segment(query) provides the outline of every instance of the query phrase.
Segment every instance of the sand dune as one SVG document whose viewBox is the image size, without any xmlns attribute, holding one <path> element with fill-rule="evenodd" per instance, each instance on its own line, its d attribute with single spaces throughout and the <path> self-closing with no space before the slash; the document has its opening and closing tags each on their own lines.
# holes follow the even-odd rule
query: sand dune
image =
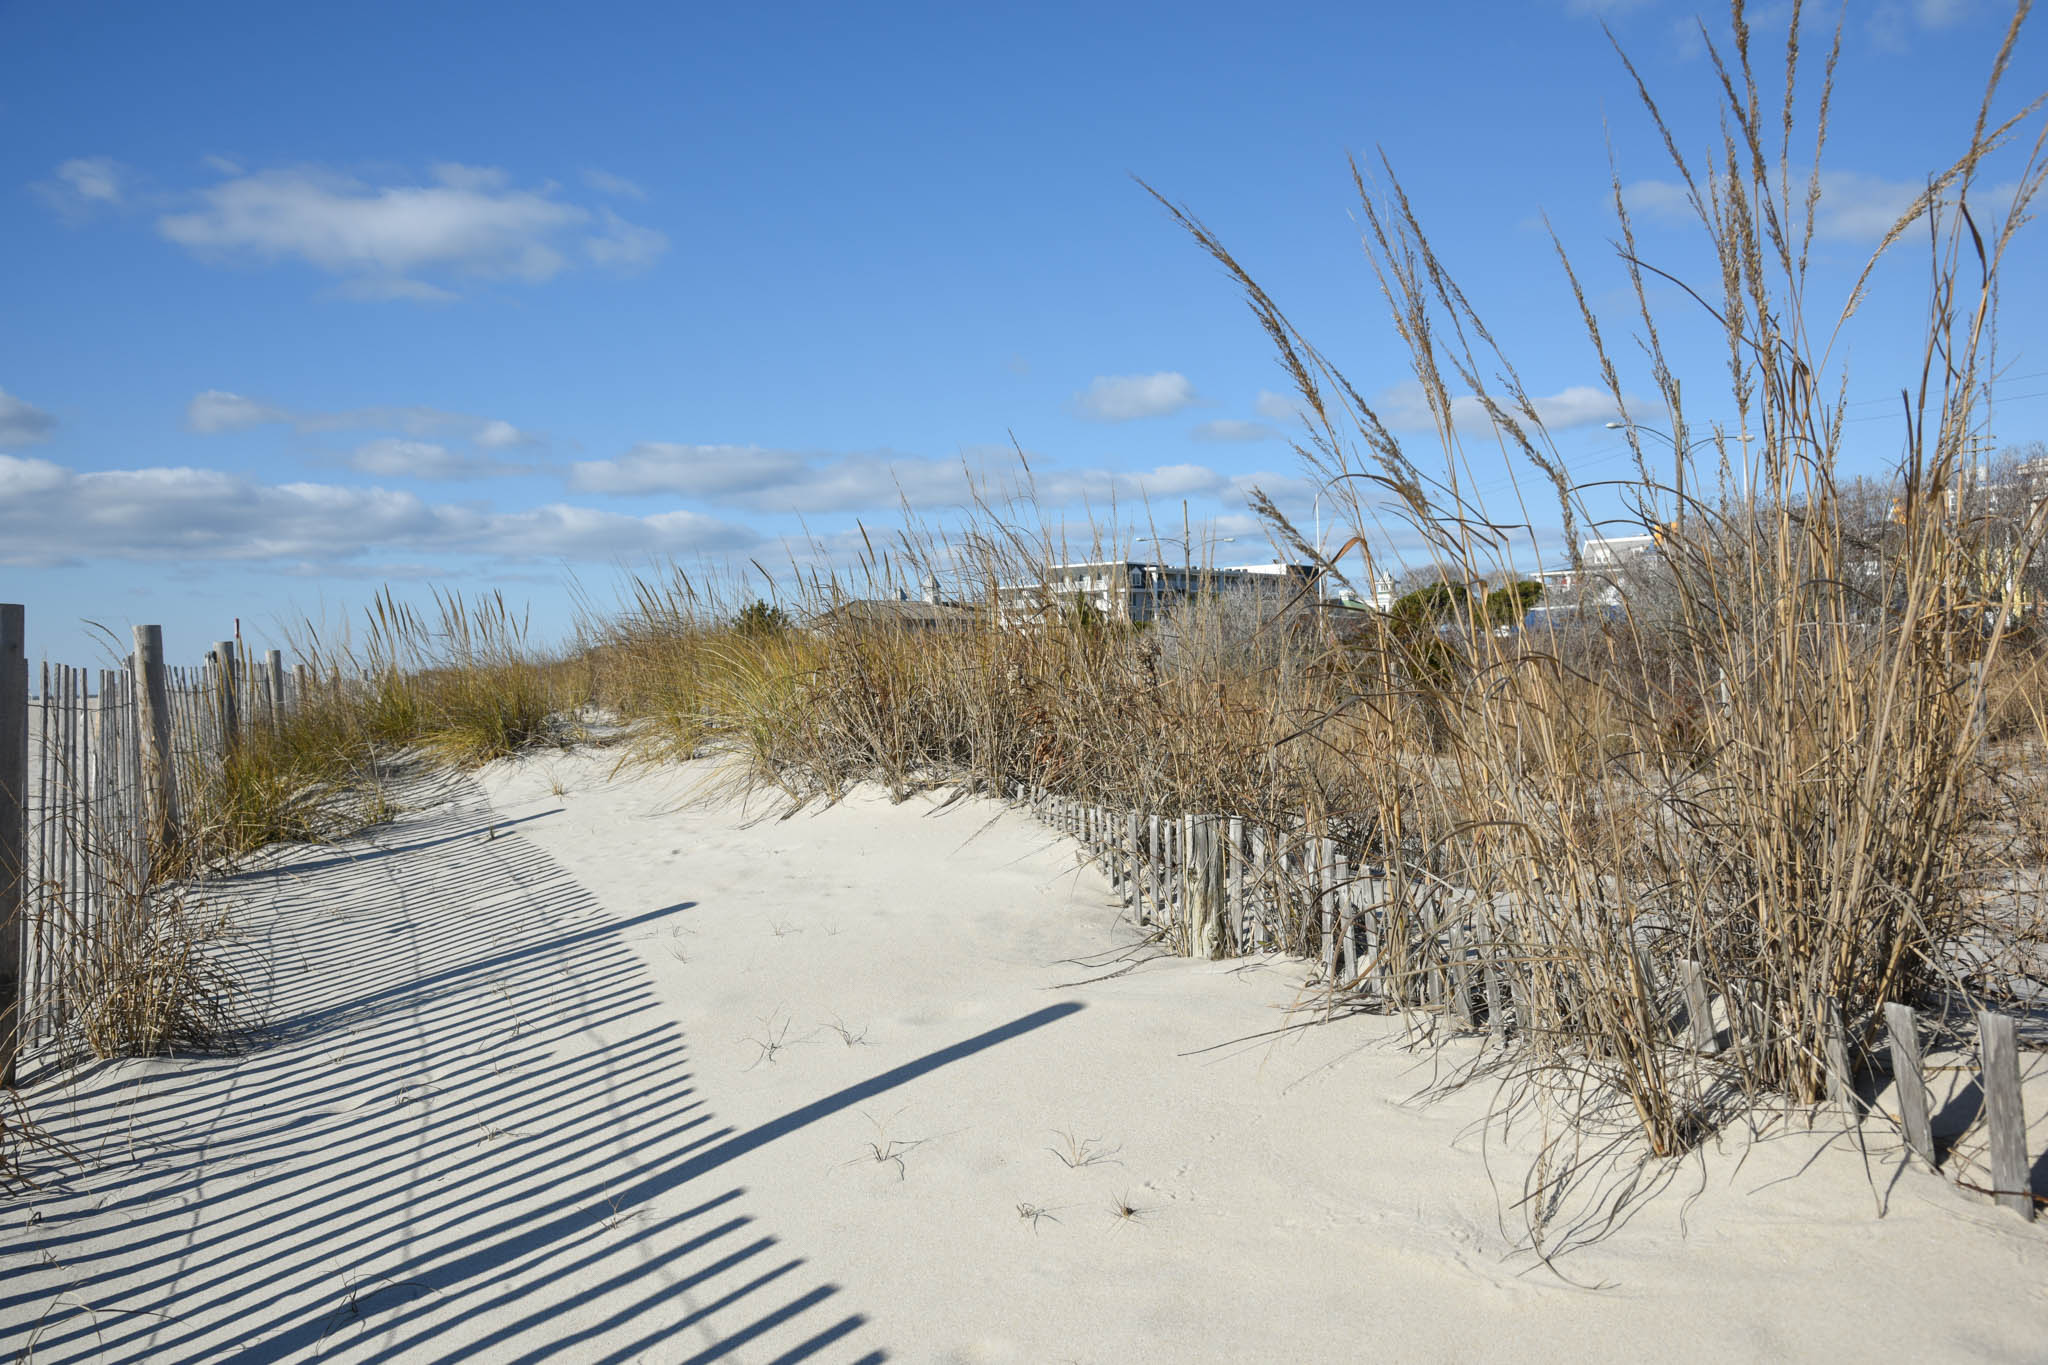
<svg viewBox="0 0 2048 1365">
<path fill-rule="evenodd" d="M 982 1361 L 1824 1359 L 1861 1355 L 2037 1360 L 2048 1309 L 2048 1239 L 1900 1164 L 1887 1137 L 1793 1130 L 1700 1156 L 1608 1236 L 1548 1267 L 1526 1252 L 1517 1199 L 1530 1147 L 1481 1134 L 1482 1093 L 1413 1102 L 1432 1074 L 1386 1020 L 1358 1019 L 1242 1042 L 1283 1025 L 1300 971 L 1290 962 L 1194 963 L 1136 953 L 1103 882 L 1023 815 L 980 801 L 857 799 L 783 820 L 768 803 L 686 807 L 703 765 L 615 779 L 606 753 L 499 763 L 349 848 L 293 851 L 233 887 L 266 1035 L 241 1056 L 107 1065 L 41 1093 L 41 1113 L 100 1161 L 43 1196 L 7 1205 L 0 1344 L 43 1360 L 325 1359 Z"/>
</svg>

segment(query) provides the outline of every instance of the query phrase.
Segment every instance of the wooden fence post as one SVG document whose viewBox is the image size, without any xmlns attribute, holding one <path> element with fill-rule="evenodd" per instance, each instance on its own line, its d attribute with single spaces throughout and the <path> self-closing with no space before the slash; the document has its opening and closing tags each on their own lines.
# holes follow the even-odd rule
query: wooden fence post
<svg viewBox="0 0 2048 1365">
<path fill-rule="evenodd" d="M 1482 947 L 1482 980 L 1489 1031 L 1495 1044 L 1505 1045 L 1507 1037 L 1507 989 L 1501 975 L 1500 956 L 1501 949 L 1500 934 L 1502 919 L 1499 897 L 1489 900 L 1485 938 Z"/>
<path fill-rule="evenodd" d="M 269 704 L 267 708 L 270 713 L 272 726 L 281 727 L 284 721 L 286 701 L 284 675 L 281 650 L 272 649 L 267 652 L 266 662 L 269 690 Z"/>
<path fill-rule="evenodd" d="M 1307 846 L 1312 863 L 1319 909 L 1319 928 L 1326 986 L 1334 989 L 1337 982 L 1340 963 L 1336 924 L 1337 911 L 1334 892 L 1336 848 L 1335 841 L 1310 837 Z"/>
<path fill-rule="evenodd" d="M 1341 963 L 1340 980 L 1347 983 L 1356 979 L 1357 963 L 1355 932 L 1356 914 L 1355 898 L 1349 882 L 1348 860 L 1343 853 L 1334 851 L 1334 844 L 1331 859 L 1331 894 L 1338 902 L 1339 950 L 1335 959 Z"/>
<path fill-rule="evenodd" d="M 1227 956 L 1230 936 L 1225 893 L 1226 852 L 1222 835 L 1224 823 L 1220 816 L 1197 817 L 1192 826 L 1194 835 L 1190 852 L 1191 874 L 1190 955 L 1213 960 Z"/>
<path fill-rule="evenodd" d="M 1683 979 L 1690 1043 L 1695 1051 L 1710 1054 L 1719 1051 L 1717 1036 L 1712 1023 L 1709 996 L 1699 964 L 1691 960 L 1681 960 L 1680 965 Z"/>
<path fill-rule="evenodd" d="M 1244 894 L 1244 828 L 1242 817 L 1230 816 L 1226 828 L 1226 861 L 1228 882 L 1226 896 L 1226 920 L 1234 954 L 1241 954 L 1249 950 L 1251 934 Z"/>
<path fill-rule="evenodd" d="M 213 653 L 216 669 L 216 698 L 221 730 L 222 760 L 226 759 L 238 746 L 239 734 L 238 695 L 235 645 L 232 640 L 215 642 Z"/>
<path fill-rule="evenodd" d="M 133 627 L 138 725 L 141 740 L 143 800 L 148 840 L 152 859 L 176 842 L 180 820 L 170 728 L 169 703 L 160 625 L 138 625 Z"/>
<path fill-rule="evenodd" d="M 1983 1010 L 1979 1015 L 1981 1066 L 1993 1190 L 1996 1202 L 2030 1221 L 2034 1218 L 2034 1202 L 2030 1191 L 2024 1111 L 2020 1087 L 2014 1022 L 2010 1016 Z"/>
<path fill-rule="evenodd" d="M 1143 898 L 1139 849 L 1139 817 L 1134 810 L 1126 814 L 1123 844 L 1123 877 L 1122 888 L 1125 901 L 1133 907 L 1135 920 L 1143 922 Z"/>
<path fill-rule="evenodd" d="M 1143 922 L 1164 924 L 1166 920 L 1165 891 L 1165 874 L 1163 865 L 1161 818 L 1154 813 L 1148 819 L 1149 855 L 1148 881 L 1152 912 L 1151 919 Z"/>
<path fill-rule="evenodd" d="M 27 886 L 27 822 L 28 672 L 25 635 L 25 610 L 21 604 L 0 604 L 0 1087 L 11 1088 L 15 1085 L 17 1057 L 25 1030 L 23 972 L 27 919 L 23 912 Z"/>
<path fill-rule="evenodd" d="M 1848 1053 L 1846 1027 L 1838 1005 L 1829 1000 L 1825 1007 L 1823 1049 L 1825 1094 L 1830 1105 L 1850 1117 L 1855 1118 L 1859 1111 L 1853 1084 L 1853 1074 Z"/>
<path fill-rule="evenodd" d="M 1897 1003 L 1886 1003 L 1884 1010 L 1894 1073 L 1894 1091 L 1899 1106 L 1908 1147 L 1932 1172 L 1937 1167 L 1915 1013 L 1911 1007 Z"/>
<path fill-rule="evenodd" d="M 1455 911 L 1448 932 L 1449 967 L 1447 974 L 1451 990 L 1454 1016 L 1467 1031 L 1477 1027 L 1477 1020 L 1474 1010 L 1471 972 L 1467 958 L 1468 945 L 1464 924 Z"/>
</svg>

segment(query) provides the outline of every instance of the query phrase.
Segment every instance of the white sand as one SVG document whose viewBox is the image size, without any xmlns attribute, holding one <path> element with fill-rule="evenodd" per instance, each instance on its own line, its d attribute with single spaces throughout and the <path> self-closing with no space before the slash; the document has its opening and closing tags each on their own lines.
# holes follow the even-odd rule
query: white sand
<svg viewBox="0 0 2048 1365">
<path fill-rule="evenodd" d="M 701 768 L 612 781 L 606 756 L 584 754 L 497 765 L 451 802 L 378 831 L 379 858 L 301 852 L 245 884 L 251 955 L 277 969 L 264 1004 L 277 1035 L 239 1058 L 108 1066 L 39 1096 L 40 1111 L 104 1160 L 51 1194 L 0 1206 L 0 1348 L 45 1359 L 1258 1361 L 1919 1358 L 2040 1360 L 2048 1351 L 2048 1234 L 1898 1163 L 1896 1143 L 1869 1124 L 1862 1141 L 1800 1129 L 1693 1161 L 1620 1228 L 1549 1270 L 1518 1249 L 1526 1146 L 1479 1138 L 1483 1093 L 1408 1103 L 1430 1074 L 1384 1020 L 1356 1019 L 1247 1045 L 1215 1047 L 1284 1024 L 1299 966 L 1155 961 L 1102 981 L 1130 940 L 1101 881 L 1040 826 L 985 802 L 891 804 L 872 796 L 784 821 L 676 806 Z M 1063 1132 L 1102 1158 L 1070 1169 Z"/>
</svg>

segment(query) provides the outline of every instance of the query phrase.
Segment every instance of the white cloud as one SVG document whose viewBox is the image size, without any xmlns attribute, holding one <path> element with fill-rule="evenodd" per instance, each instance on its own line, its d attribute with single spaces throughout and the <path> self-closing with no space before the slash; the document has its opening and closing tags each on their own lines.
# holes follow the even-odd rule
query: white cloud
<svg viewBox="0 0 2048 1365">
<path fill-rule="evenodd" d="M 919 505 L 957 505 L 970 499 L 969 475 L 962 463 L 880 453 L 817 455 L 745 445 L 711 445 L 643 441 L 616 459 L 578 462 L 571 467 L 568 483 L 572 490 L 620 495 L 671 494 L 769 511 L 833 511 L 887 505 L 906 495 Z"/>
<path fill-rule="evenodd" d="M 461 297 L 453 291 L 422 281 L 398 277 L 385 276 L 356 278 L 343 282 L 332 291 L 334 296 L 357 301 L 381 302 L 399 300 L 426 303 L 441 303 L 453 301 Z"/>
<path fill-rule="evenodd" d="M 1935 31 L 1952 27 L 1973 15 L 1978 8 L 1973 0 L 1888 0 L 1870 9 L 1870 34 L 1880 48 L 1895 51 L 1910 51 L 1915 29 Z"/>
<path fill-rule="evenodd" d="M 1554 394 L 1532 396 L 1531 403 L 1546 428 L 1552 431 L 1561 431 L 1617 419 L 1619 413 L 1612 394 L 1607 390 L 1592 386 L 1581 385 L 1568 387 Z M 1470 404 L 1474 418 L 1485 419 L 1477 401 L 1473 399 Z"/>
<path fill-rule="evenodd" d="M 1086 504 L 1101 506 L 1113 501 L 1124 504 L 1223 496 L 1233 490 L 1234 480 L 1211 467 L 1195 464 L 1160 465 L 1149 470 L 1123 471 L 1096 469 L 1068 471 L 1052 470 L 1034 480 L 1039 502 L 1045 506 L 1062 507 Z"/>
<path fill-rule="evenodd" d="M 1940 28 L 1952 26 L 1970 14 L 1975 7 L 1973 0 L 1916 0 L 1913 7 L 1916 19 L 1924 26 L 1931 28 Z"/>
<path fill-rule="evenodd" d="M 442 445 L 398 438 L 379 438 L 356 448 L 345 457 L 344 462 L 356 471 L 384 477 L 398 476 L 447 477 L 460 457 L 455 457 Z"/>
<path fill-rule="evenodd" d="M 1821 171 L 1821 197 L 1815 209 L 1814 232 L 1817 240 L 1872 245 L 1883 237 L 1926 188 L 1926 181 L 1894 179 L 1858 171 L 1829 169 Z M 1685 222 L 1697 221 L 1681 184 L 1649 178 L 1624 185 L 1623 196 L 1632 212 L 1654 219 Z M 2017 189 L 2011 182 L 1977 187 L 1970 201 L 1980 224 L 2007 211 Z M 1806 172 L 1794 168 L 1795 199 L 1802 201 Z"/>
<path fill-rule="evenodd" d="M 118 163 L 108 156 L 67 160 L 57 168 L 56 175 L 82 200 L 97 204 L 118 205 L 123 200 L 122 174 Z"/>
<path fill-rule="evenodd" d="M 640 517 L 563 504 L 505 513 L 470 505 L 429 503 L 411 493 L 310 483 L 265 484 L 238 475 L 194 468 L 154 468 L 78 473 L 47 461 L 0 456 L 0 562 L 36 566 L 77 562 L 85 546 L 97 557 L 131 560 L 311 561 L 318 564 L 354 559 L 375 550 L 522 558 L 566 558 L 593 561 L 751 549 L 759 538 L 745 527 L 685 510 Z"/>
<path fill-rule="evenodd" d="M 425 480 L 447 480 L 527 474 L 534 472 L 534 466 L 500 459 L 495 456 L 455 452 L 437 443 L 385 436 L 365 443 L 342 457 L 342 462 L 356 471 L 382 477 L 402 477 Z"/>
<path fill-rule="evenodd" d="M 541 438 L 520 430 L 507 421 L 493 419 L 485 422 L 471 438 L 478 447 L 494 450 L 507 449 L 522 446 L 541 444 Z"/>
<path fill-rule="evenodd" d="M 268 423 L 288 422 L 292 420 L 291 414 L 237 394 L 220 390 L 208 390 L 194 396 L 189 402 L 185 420 L 188 429 L 201 434 L 213 434 L 244 429 Z"/>
<path fill-rule="evenodd" d="M 585 239 L 585 250 L 590 259 L 600 266 L 624 272 L 642 270 L 667 251 L 668 241 L 666 235 L 656 230 L 628 223 L 607 207 L 599 211 L 603 230 Z"/>
<path fill-rule="evenodd" d="M 484 450 L 545 446 L 546 437 L 520 430 L 509 422 L 419 405 L 375 407 L 331 412 L 291 410 L 222 390 L 206 390 L 188 402 L 185 426 L 196 433 L 207 434 L 241 430 L 265 424 L 289 425 L 302 434 L 375 429 L 402 431 L 409 436 L 452 435 L 465 438 Z"/>
<path fill-rule="evenodd" d="M 1821 198 L 1817 205 L 1814 228 L 1816 237 L 1825 240 L 1860 241 L 1881 239 L 1926 187 L 1925 182 L 1893 181 L 1874 175 L 1848 171 L 1823 171 L 1821 178 Z"/>
<path fill-rule="evenodd" d="M 1192 429 L 1191 435 L 1198 441 L 1231 443 L 1264 441 L 1276 438 L 1280 434 L 1265 423 L 1228 419 L 1218 419 L 1199 424 Z"/>
<path fill-rule="evenodd" d="M 429 183 L 375 185 L 319 167 L 261 171 L 231 176 L 197 193 L 198 207 L 158 218 L 159 234 L 206 260 L 272 263 L 292 258 L 344 279 L 339 291 L 347 298 L 441 300 L 454 296 L 445 286 L 416 277 L 427 273 L 541 283 L 567 269 L 572 243 L 598 265 L 622 269 L 641 268 L 666 248 L 663 234 L 625 222 L 607 208 L 597 214 L 556 197 L 554 186 L 519 190 L 502 169 L 446 163 L 434 165 Z M 598 231 L 584 235 L 595 218 Z"/>
<path fill-rule="evenodd" d="M 111 157 L 96 156 L 66 160 L 55 167 L 52 180 L 35 183 L 32 188 L 48 205 L 67 218 L 81 220 L 99 209 L 119 208 L 125 200 L 125 168 Z"/>
<path fill-rule="evenodd" d="M 36 443 L 47 439 L 56 426 L 55 417 L 0 388 L 0 446 L 18 446 Z"/>
<path fill-rule="evenodd" d="M 1546 428 L 1554 433 L 1614 419 L 1619 415 L 1612 397 L 1605 389 L 1584 385 L 1568 387 L 1552 395 L 1531 395 L 1531 402 Z M 1398 430 L 1425 430 L 1433 427 L 1433 418 L 1419 382 L 1410 381 L 1381 392 L 1372 402 L 1381 419 L 1391 428 Z M 1462 395 L 1452 397 L 1452 415 L 1456 430 L 1467 435 L 1491 433 L 1493 421 L 1476 396 Z M 1518 410 L 1497 395 L 1498 406 L 1517 422 L 1525 420 Z"/>
<path fill-rule="evenodd" d="M 645 200 L 647 196 L 645 190 L 635 182 L 627 178 L 599 169 L 592 168 L 583 171 L 583 178 L 586 184 L 603 194 L 637 200 Z"/>
<path fill-rule="evenodd" d="M 1302 411 L 1300 402 L 1295 396 L 1262 389 L 1255 399 L 1254 408 L 1257 413 L 1271 421 L 1282 422 L 1292 422 L 1298 419 Z"/>
<path fill-rule="evenodd" d="M 438 162 L 431 167 L 432 175 L 443 184 L 457 190 L 482 194 L 494 194 L 502 191 L 510 184 L 510 177 L 500 168 L 471 166 L 454 162 Z"/>
<path fill-rule="evenodd" d="M 1169 415 L 1197 403 L 1198 399 L 1189 380 L 1179 372 L 1160 372 L 1146 375 L 1110 376 L 1099 377 L 1073 400 L 1076 413 L 1092 420 L 1116 422 Z"/>
<path fill-rule="evenodd" d="M 949 461 L 888 453 L 814 454 L 749 446 L 645 442 L 615 459 L 578 462 L 570 468 L 567 486 L 579 492 L 635 496 L 667 494 L 766 513 L 815 513 L 893 507 L 906 498 L 914 508 L 931 509 L 968 505 L 977 492 L 997 504 L 1028 489 L 1038 506 L 1046 508 L 1163 499 L 1242 496 L 1246 481 L 1200 464 L 1162 465 L 1149 470 L 1063 469 L 1035 461 L 1029 481 L 1008 447 L 976 447 Z"/>
<path fill-rule="evenodd" d="M 1669 221 L 1683 221 L 1692 219 L 1693 211 L 1684 185 L 1676 182 L 1653 179 L 1643 179 L 1623 185 L 1622 198 L 1631 214 Z"/>
</svg>

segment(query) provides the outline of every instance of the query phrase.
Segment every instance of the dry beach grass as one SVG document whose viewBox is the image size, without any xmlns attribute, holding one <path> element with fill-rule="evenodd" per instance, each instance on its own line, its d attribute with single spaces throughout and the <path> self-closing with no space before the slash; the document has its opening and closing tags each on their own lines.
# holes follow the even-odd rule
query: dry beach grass
<svg viewBox="0 0 2048 1365">
<path fill-rule="evenodd" d="M 1698 217 L 1705 252 L 1693 263 L 1641 259 L 1618 178 L 1613 191 L 1620 260 L 1656 394 L 1642 410 L 1580 285 L 1585 267 L 1558 254 L 1633 453 L 1632 515 L 1661 545 L 1619 596 L 1623 607 L 1511 632 L 1467 582 L 1517 583 L 1538 567 L 1516 528 L 1553 515 L 1567 534 L 1596 520 L 1593 491 L 1575 484 L 1513 365 L 1440 258 L 1392 168 L 1352 168 L 1370 263 L 1434 420 L 1433 440 L 1404 442 L 1188 208 L 1168 210 L 1239 286 L 1297 390 L 1301 460 L 1356 533 L 1328 558 L 1262 495 L 1255 499 L 1279 546 L 1338 580 L 1371 581 L 1370 547 L 1398 533 L 1454 591 L 1425 589 L 1339 636 L 1305 594 L 1267 611 L 1198 601 L 1164 629 L 1141 629 L 1044 597 L 1022 627 L 995 612 L 998 586 L 1042 582 L 1048 563 L 1128 554 L 1115 512 L 1079 538 L 1049 525 L 1023 489 L 938 532 L 914 520 L 838 575 L 794 569 L 795 588 L 774 608 L 676 570 L 637 574 L 619 607 L 588 606 L 572 649 L 538 650 L 502 599 L 437 598 L 431 617 L 384 596 L 358 642 L 305 636 L 299 653 L 330 686 L 206 779 L 177 881 L 279 840 L 310 841 L 375 818 L 391 755 L 408 751 L 467 766 L 574 735 L 568 718 L 595 704 L 631 726 L 630 758 L 653 765 L 716 752 L 743 786 L 771 786 L 796 805 L 837 801 L 871 782 L 898 796 L 943 786 L 1006 795 L 1018 784 L 1120 809 L 1239 816 L 1261 828 L 1335 840 L 1420 917 L 1430 889 L 1451 888 L 1496 908 L 1495 932 L 1524 967 L 1507 1046 L 1473 1051 L 1446 1010 L 1421 1020 L 1455 1079 L 1494 1081 L 1498 1119 L 1537 1118 L 1552 1134 L 1519 1207 L 1542 1245 L 1579 1177 L 1685 1154 L 1726 1126 L 1825 1098 L 1829 1042 L 1839 1028 L 1860 1057 L 1876 1051 L 1886 1001 L 2027 1008 L 2039 983 L 2044 790 L 2043 641 L 2027 610 L 2048 501 L 1999 518 L 1969 501 L 2002 268 L 2044 177 L 2037 102 L 2001 117 L 2000 86 L 2025 5 L 1995 59 L 1975 124 L 1877 254 L 1923 252 L 1930 277 L 1922 365 L 1905 386 L 1902 462 L 1874 522 L 1847 492 L 1843 360 L 1869 270 L 1835 312 L 1814 311 L 1808 263 L 1837 49 L 1808 90 L 1795 12 L 1776 89 L 1737 3 L 1731 43 L 1709 41 L 1726 139 L 1700 156 L 1684 151 L 1648 90 L 1642 100 Z M 1656 282 L 1676 282 L 1726 342 L 1725 385 L 1672 371 Z M 933 577 L 969 609 L 945 631 L 844 617 L 844 606 Z M 1671 1035 L 1671 990 L 1694 969 L 1725 990 L 1719 1050 L 1682 1047 Z M 1316 962 L 1328 952 L 1320 920 L 1280 906 L 1273 944 Z M 94 1045 L 102 1056 L 188 1044 L 200 1034 L 139 1022 Z M 2003 152 L 2023 165 L 1996 222 L 1982 219 L 1982 167 Z M 1544 495 L 1491 508 L 1473 491 L 1505 460 Z M 1368 1006 L 1358 982 L 1324 978 L 1302 998 L 1320 1012 Z M 1434 936 L 1420 920 L 1388 932 L 1388 953 Z M 1813 147 L 1807 176 L 1793 173 L 1793 141 Z M 1491 435 L 1476 439 L 1464 415 L 1476 401 Z M 1249 948 L 1173 939 L 1183 953 Z"/>
</svg>

